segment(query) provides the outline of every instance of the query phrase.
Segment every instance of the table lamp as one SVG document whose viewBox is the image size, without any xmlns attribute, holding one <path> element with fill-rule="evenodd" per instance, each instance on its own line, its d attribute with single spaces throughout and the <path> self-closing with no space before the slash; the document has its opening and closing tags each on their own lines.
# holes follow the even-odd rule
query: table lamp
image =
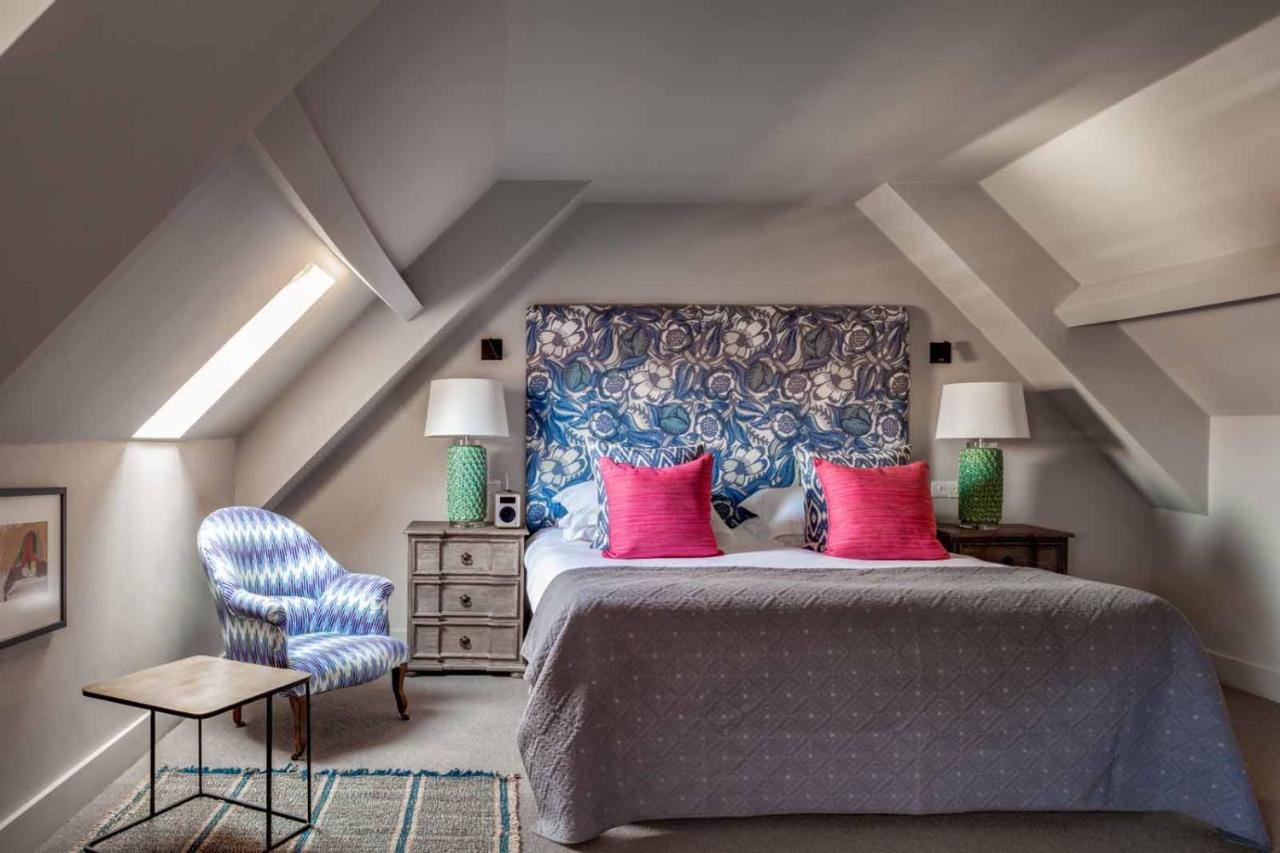
<svg viewBox="0 0 1280 853">
<path fill-rule="evenodd" d="M 1003 452 L 991 439 L 1029 438 L 1029 432 L 1022 384 L 1014 382 L 969 382 L 943 385 L 935 435 L 937 439 L 969 439 L 967 445 L 960 453 L 958 463 L 959 501 L 959 520 L 962 525 L 981 527 L 997 527 L 1002 519 L 1003 499 Z"/>
<path fill-rule="evenodd" d="M 474 437 L 507 437 L 509 433 L 502 385 L 496 380 L 463 378 L 434 380 L 430 383 L 428 407 L 424 436 L 450 436 L 457 440 L 448 447 L 446 470 L 447 481 L 446 510 L 447 521 L 456 526 L 479 526 L 486 518 L 487 478 L 487 456 L 485 447 L 471 442 Z"/>
</svg>

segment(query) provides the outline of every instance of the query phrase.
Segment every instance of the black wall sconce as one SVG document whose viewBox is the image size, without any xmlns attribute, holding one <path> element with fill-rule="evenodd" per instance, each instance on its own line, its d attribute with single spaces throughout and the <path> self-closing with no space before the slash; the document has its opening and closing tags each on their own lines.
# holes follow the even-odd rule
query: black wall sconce
<svg viewBox="0 0 1280 853">
<path fill-rule="evenodd" d="M 486 338 L 481 340 L 481 360 L 502 360 L 503 356 L 503 340 L 498 338 Z"/>
<path fill-rule="evenodd" d="M 952 343 L 948 341 L 941 341 L 939 342 L 930 342 L 929 347 L 929 363 L 934 364 L 948 364 L 952 363 Z"/>
</svg>

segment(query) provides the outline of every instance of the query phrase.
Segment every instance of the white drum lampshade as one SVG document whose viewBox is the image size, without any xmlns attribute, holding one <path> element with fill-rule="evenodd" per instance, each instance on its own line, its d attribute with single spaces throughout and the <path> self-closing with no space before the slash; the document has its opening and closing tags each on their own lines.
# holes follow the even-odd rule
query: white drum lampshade
<svg viewBox="0 0 1280 853">
<path fill-rule="evenodd" d="M 509 430 L 502 386 L 497 380 L 487 379 L 459 378 L 434 380 L 430 383 L 428 407 L 424 432 L 424 436 L 479 437 L 509 437 Z"/>
<path fill-rule="evenodd" d="M 1006 439 L 1029 438 L 1029 431 L 1022 383 L 1010 382 L 969 382 L 943 385 L 935 434 L 937 439 Z"/>
<path fill-rule="evenodd" d="M 997 527 L 1002 519 L 1003 503 L 1003 454 L 1001 449 L 988 443 L 992 439 L 1017 439 L 1030 437 L 1022 385 L 1014 382 L 972 382 L 943 385 L 935 434 L 937 439 L 970 439 L 969 443 L 960 453 L 958 462 L 959 518 L 962 524 L 983 527 Z"/>
<path fill-rule="evenodd" d="M 497 380 L 464 378 L 433 380 L 430 385 L 428 407 L 424 431 L 425 436 L 447 436 L 459 438 L 448 450 L 446 471 L 447 487 L 446 501 L 448 522 L 460 526 L 472 526 L 484 523 L 487 506 L 487 453 L 483 446 L 468 443 L 469 437 L 509 437 L 509 430 L 502 386 Z"/>
</svg>

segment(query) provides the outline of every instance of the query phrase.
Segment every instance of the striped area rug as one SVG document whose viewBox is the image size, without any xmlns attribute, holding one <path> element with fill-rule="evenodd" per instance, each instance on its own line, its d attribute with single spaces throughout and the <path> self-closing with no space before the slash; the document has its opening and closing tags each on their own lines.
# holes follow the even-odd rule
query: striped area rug
<svg viewBox="0 0 1280 853">
<path fill-rule="evenodd" d="M 485 771 L 456 770 L 451 772 L 353 769 L 316 771 L 313 782 L 313 828 L 279 849 L 285 851 L 323 851 L 396 853 L 423 850 L 463 853 L 520 853 L 516 777 Z M 188 851 L 248 851 L 263 849 L 265 817 L 261 812 L 201 798 L 98 845 L 102 851 Z M 205 768 L 204 790 L 260 804 L 265 802 L 265 775 L 261 770 L 233 768 Z M 305 770 L 292 765 L 273 772 L 273 809 L 300 816 L 306 809 Z M 157 808 L 196 792 L 196 768 L 164 768 L 157 772 Z M 145 781 L 98 825 L 94 837 L 147 814 L 148 788 Z M 282 838 L 299 825 L 278 817 L 274 821 L 274 839 Z"/>
</svg>

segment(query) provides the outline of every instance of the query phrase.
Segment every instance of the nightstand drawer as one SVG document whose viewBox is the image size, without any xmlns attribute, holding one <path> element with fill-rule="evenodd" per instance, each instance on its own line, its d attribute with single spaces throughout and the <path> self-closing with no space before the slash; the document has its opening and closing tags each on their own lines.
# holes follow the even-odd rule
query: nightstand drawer
<svg viewBox="0 0 1280 853">
<path fill-rule="evenodd" d="M 1031 545 L 1013 544 L 1006 545 L 993 544 L 989 545 L 970 545 L 965 547 L 964 553 L 973 557 L 995 563 L 1013 566 L 1036 567 L 1035 552 Z"/>
<path fill-rule="evenodd" d="M 515 577 L 520 574 L 520 544 L 516 542 L 489 541 L 478 539 L 451 539 L 444 541 L 441 549 L 440 570 L 442 574 L 497 575 Z"/>
<path fill-rule="evenodd" d="M 414 616 L 432 617 L 440 615 L 514 619 L 519 617 L 519 586 L 515 583 L 473 583 L 445 581 L 439 583 L 414 583 Z"/>
<path fill-rule="evenodd" d="M 440 570 L 440 561 L 441 541 L 437 539 L 414 541 L 414 553 L 413 569 L 415 574 L 438 574 Z"/>
<path fill-rule="evenodd" d="M 449 624 L 415 623 L 412 627 L 412 656 L 416 658 L 434 658 L 468 660 L 517 660 L 519 651 L 519 626 L 515 624 Z"/>
</svg>

